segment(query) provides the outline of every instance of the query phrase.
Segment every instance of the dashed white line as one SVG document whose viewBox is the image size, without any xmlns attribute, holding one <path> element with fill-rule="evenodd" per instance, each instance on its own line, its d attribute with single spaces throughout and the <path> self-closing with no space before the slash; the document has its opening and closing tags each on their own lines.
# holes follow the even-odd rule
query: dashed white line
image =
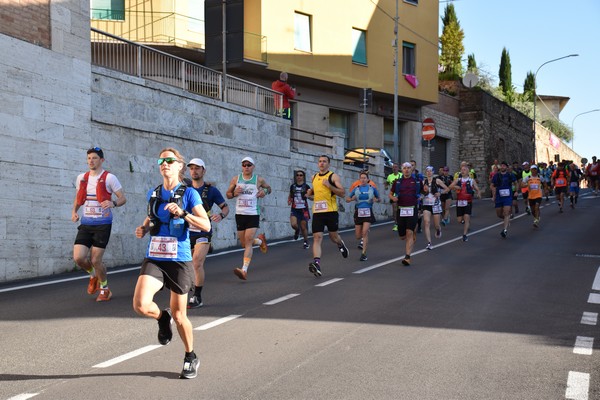
<svg viewBox="0 0 600 400">
<path fill-rule="evenodd" d="M 600 268 L 599 268 L 596 274 L 593 285 L 592 284 L 592 289 L 595 290 L 600 291 Z"/>
<path fill-rule="evenodd" d="M 218 319 L 209 323 L 204 324 L 193 329 L 196 330 L 206 330 L 217 326 L 235 319 L 241 317 L 241 315 L 229 315 L 229 316 Z"/>
<path fill-rule="evenodd" d="M 263 303 L 263 305 L 273 305 L 290 299 L 300 295 L 300 294 L 293 293 L 288 295 Z"/>
<path fill-rule="evenodd" d="M 133 351 L 112 359 L 92 366 L 92 368 L 106 368 L 117 364 L 135 357 L 153 350 L 157 348 L 162 347 L 161 345 L 149 345 Z"/>
<path fill-rule="evenodd" d="M 592 337 L 581 336 L 577 336 L 573 350 L 573 354 L 588 355 L 592 355 L 594 338 Z"/>
<path fill-rule="evenodd" d="M 323 287 L 337 282 L 343 280 L 343 278 L 335 278 L 316 285 L 314 286 L 319 287 Z"/>
<path fill-rule="evenodd" d="M 583 312 L 583 313 L 580 324 L 590 325 L 597 325 L 598 317 L 598 313 L 588 312 Z"/>
<path fill-rule="evenodd" d="M 565 396 L 566 399 L 575 400 L 588 400 L 589 394 L 590 374 L 572 371 L 569 371 L 566 391 Z"/>
<path fill-rule="evenodd" d="M 588 303 L 595 304 L 600 304 L 600 294 L 596 293 L 590 293 L 588 300 Z"/>
</svg>

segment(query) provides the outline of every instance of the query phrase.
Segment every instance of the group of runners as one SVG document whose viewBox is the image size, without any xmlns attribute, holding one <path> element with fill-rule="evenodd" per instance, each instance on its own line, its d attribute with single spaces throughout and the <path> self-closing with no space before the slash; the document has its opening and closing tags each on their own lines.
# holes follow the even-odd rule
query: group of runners
<svg viewBox="0 0 600 400">
<path fill-rule="evenodd" d="M 174 322 L 185 349 L 183 368 L 180 377 L 189 379 L 196 377 L 199 361 L 193 349 L 193 331 L 186 310 L 203 307 L 204 262 L 212 247 L 212 223 L 219 223 L 230 215 L 229 206 L 220 191 L 213 185 L 205 181 L 206 165 L 202 159 L 194 158 L 187 163 L 175 148 L 164 148 L 159 154 L 157 163 L 163 182 L 147 192 L 147 217 L 135 230 L 136 237 L 150 236 L 133 295 L 133 308 L 138 314 L 158 320 L 158 342 L 166 346 L 172 339 Z M 450 175 L 448 167 L 439 168 L 437 176 L 432 166 L 426 167 L 423 175 L 416 168 L 416 161 L 394 164 L 385 186 L 395 221 L 393 229 L 405 243 L 405 255 L 401 263 L 409 267 L 417 233 L 423 228 L 428 250 L 433 249 L 431 230 L 435 238 L 442 238 L 442 226 L 450 224 L 450 206 L 456 195 L 456 220 L 463 225 L 463 241 L 467 242 L 473 198 L 482 198 L 475 171 L 464 161 L 455 176 Z M 309 249 L 309 221 L 313 237 L 312 258 L 307 268 L 318 278 L 323 274 L 321 262 L 323 237 L 326 230 L 343 258 L 347 258 L 350 252 L 339 234 L 338 198 L 355 203 L 354 212 L 355 235 L 360 253 L 359 261 L 367 261 L 369 228 L 375 221 L 373 204 L 384 199 L 367 171 L 361 171 L 357 180 L 346 192 L 339 175 L 330 170 L 330 157 L 323 155 L 318 158 L 318 170 L 308 181 L 305 170 L 296 170 L 289 190 L 290 224 L 296 241 L 302 235 L 304 249 Z M 72 210 L 72 220 L 80 223 L 74 245 L 73 256 L 75 263 L 90 274 L 87 290 L 99 302 L 109 301 L 112 296 L 102 258 L 110 237 L 113 217 L 112 208 L 123 206 L 127 200 L 118 178 L 103 169 L 104 153 L 100 147 L 87 149 L 88 172 L 78 175 L 76 182 L 76 194 Z M 517 196 L 520 191 L 526 203 L 526 210 L 533 215 L 534 226 L 538 227 L 540 219 L 539 208 L 543 196 L 554 190 L 562 213 L 565 196 L 569 196 L 573 208 L 577 202 L 580 181 L 585 177 L 597 195 L 600 165 L 595 157 L 584 173 L 573 164 L 567 166 L 560 162 L 554 171 L 550 166 L 522 164 L 522 168 L 495 162 L 489 177 L 497 214 L 504 222 L 501 236 L 506 239 L 511 216 L 518 212 Z M 235 218 L 237 237 L 244 250 L 241 266 L 232 271 L 240 279 L 246 281 L 255 245 L 265 254 L 268 248 L 265 233 L 257 234 L 260 227 L 260 200 L 271 193 L 271 188 L 264 178 L 254 173 L 255 163 L 252 157 L 244 157 L 241 162 L 241 172 L 232 178 L 226 191 L 226 199 L 235 200 Z M 154 295 L 164 287 L 170 290 L 169 307 L 161 309 L 154 301 Z M 189 178 L 185 176 L 186 166 L 189 171 Z M 216 204 L 218 211 L 213 213 Z"/>
</svg>

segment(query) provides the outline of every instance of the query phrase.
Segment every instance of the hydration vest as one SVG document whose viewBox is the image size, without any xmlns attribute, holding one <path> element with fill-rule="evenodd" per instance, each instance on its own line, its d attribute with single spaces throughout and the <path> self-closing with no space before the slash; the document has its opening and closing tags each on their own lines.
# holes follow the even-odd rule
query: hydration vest
<svg viewBox="0 0 600 400">
<path fill-rule="evenodd" d="M 108 192 L 106 186 L 106 178 L 108 174 L 108 171 L 104 171 L 98 179 L 96 187 L 96 197 L 98 202 L 101 203 L 106 200 L 111 200 L 111 193 Z M 79 189 L 77 193 L 76 200 L 77 204 L 80 206 L 84 204 L 87 198 L 87 185 L 89 178 L 90 171 L 85 173 L 83 178 L 80 182 Z"/>
<path fill-rule="evenodd" d="M 163 186 L 162 184 L 155 188 L 148 203 L 147 214 L 150 220 L 150 234 L 153 236 L 157 235 L 163 222 L 158 218 L 158 207 L 163 204 L 173 202 L 183 209 L 182 204 L 183 203 L 182 198 L 188 186 L 182 183 L 176 190 L 171 198 L 167 201 L 163 201 L 161 194 Z M 170 218 L 174 218 L 172 214 Z M 187 228 L 187 220 L 185 223 Z"/>
</svg>

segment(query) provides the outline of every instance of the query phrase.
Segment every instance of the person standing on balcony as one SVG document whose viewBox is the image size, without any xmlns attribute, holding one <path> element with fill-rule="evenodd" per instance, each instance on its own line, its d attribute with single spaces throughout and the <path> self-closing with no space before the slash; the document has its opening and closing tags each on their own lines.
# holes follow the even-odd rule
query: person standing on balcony
<svg viewBox="0 0 600 400">
<path fill-rule="evenodd" d="M 279 80 L 274 81 L 272 84 L 272 88 L 273 90 L 283 94 L 283 96 L 277 95 L 275 97 L 275 106 L 278 115 L 281 115 L 284 119 L 292 120 L 291 110 L 289 100 L 294 99 L 296 94 L 295 89 L 290 86 L 287 82 L 288 78 L 288 74 L 285 72 L 281 72 L 280 75 Z"/>
</svg>

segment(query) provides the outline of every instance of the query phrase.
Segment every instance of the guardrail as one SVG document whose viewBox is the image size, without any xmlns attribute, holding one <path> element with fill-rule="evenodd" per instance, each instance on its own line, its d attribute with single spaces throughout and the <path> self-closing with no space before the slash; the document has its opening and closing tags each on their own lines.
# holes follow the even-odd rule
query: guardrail
<svg viewBox="0 0 600 400">
<path fill-rule="evenodd" d="M 147 46 L 132 42 L 106 32 L 91 27 L 91 44 L 92 64 L 142 78 L 171 85 L 196 94 L 215 99 L 220 100 L 269 114 L 275 115 L 277 110 L 281 109 L 283 98 L 279 93 L 270 89 L 230 75 L 224 80 L 222 73 L 203 66 Z M 226 81 L 226 88 L 222 85 Z"/>
</svg>

